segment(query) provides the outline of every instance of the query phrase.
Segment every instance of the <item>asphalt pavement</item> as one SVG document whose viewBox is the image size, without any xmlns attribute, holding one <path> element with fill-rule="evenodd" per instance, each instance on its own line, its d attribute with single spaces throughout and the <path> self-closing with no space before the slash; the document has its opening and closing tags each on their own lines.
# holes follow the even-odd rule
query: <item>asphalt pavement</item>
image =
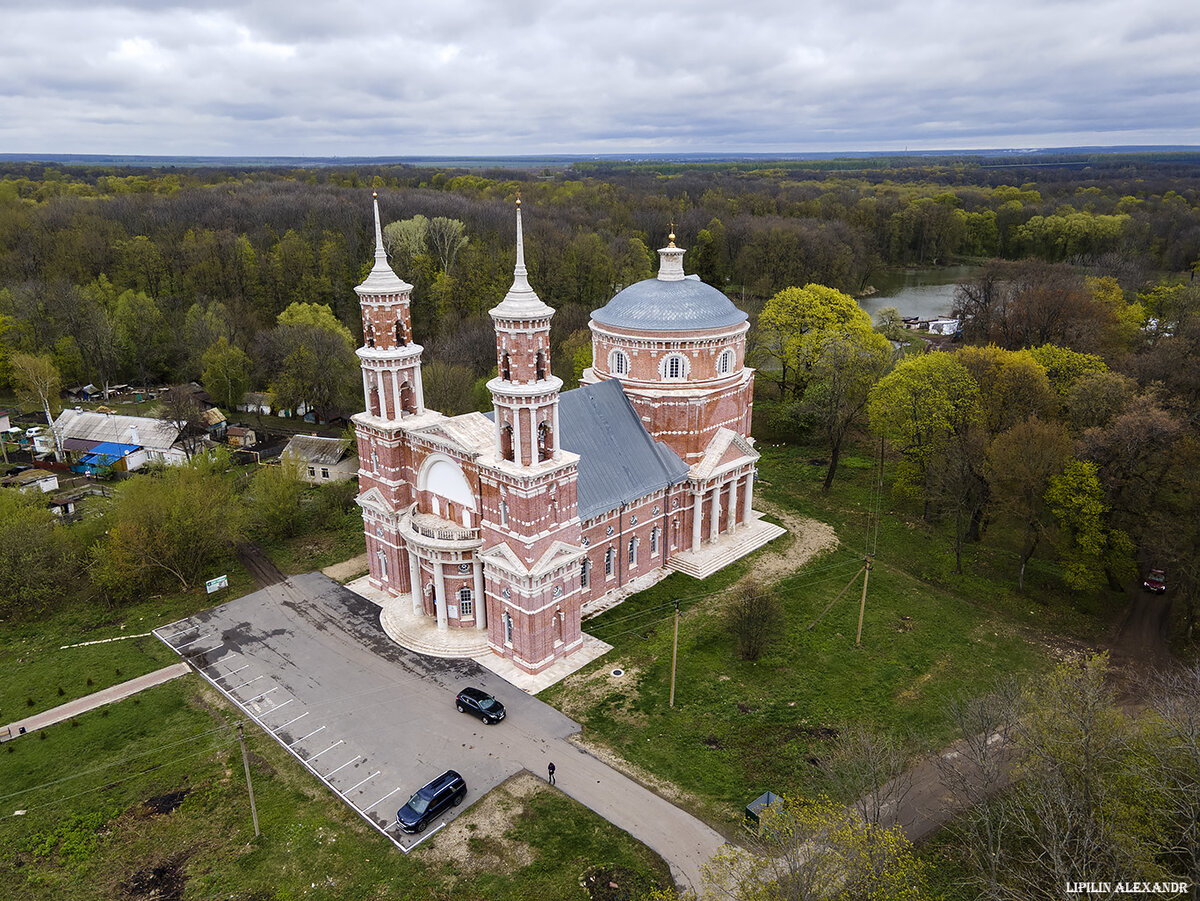
<svg viewBox="0 0 1200 901">
<path fill-rule="evenodd" d="M 509 776 L 526 769 L 544 778 L 548 762 L 555 762 L 557 787 L 655 850 L 668 862 L 679 888 L 701 889 L 701 868 L 724 842 L 721 836 L 705 824 L 590 755 L 568 739 L 580 730 L 577 723 L 472 661 L 425 657 L 397 646 L 383 631 L 378 620 L 379 608 L 325 576 L 313 573 L 297 576 L 154 632 L 358 813 L 406 853 Z M 468 786 L 467 800 L 420 835 L 405 835 L 395 827 L 395 813 L 413 791 L 448 768 L 460 771 Z M 498 697 L 510 712 L 502 723 L 489 727 L 455 709 L 454 696 L 465 685 L 475 685 Z"/>
</svg>

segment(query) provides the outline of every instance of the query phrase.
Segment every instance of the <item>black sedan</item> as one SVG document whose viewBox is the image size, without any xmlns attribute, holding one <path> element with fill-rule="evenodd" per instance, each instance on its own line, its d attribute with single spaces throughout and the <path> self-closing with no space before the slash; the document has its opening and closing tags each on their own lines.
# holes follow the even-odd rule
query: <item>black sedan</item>
<svg viewBox="0 0 1200 901">
<path fill-rule="evenodd" d="M 505 718 L 506 714 L 504 706 L 492 696 L 475 687 L 467 687 L 460 691 L 456 697 L 456 705 L 458 712 L 469 713 L 481 719 L 485 724 L 492 725 Z"/>
</svg>

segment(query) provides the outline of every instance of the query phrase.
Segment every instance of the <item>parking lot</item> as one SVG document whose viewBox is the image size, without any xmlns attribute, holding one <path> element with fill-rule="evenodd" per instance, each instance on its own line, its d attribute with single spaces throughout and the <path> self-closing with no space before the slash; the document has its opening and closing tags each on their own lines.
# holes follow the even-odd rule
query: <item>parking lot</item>
<svg viewBox="0 0 1200 901">
<path fill-rule="evenodd" d="M 468 660 L 432 659 L 401 649 L 383 634 L 374 605 L 324 576 L 315 573 L 296 577 L 154 632 L 352 808 L 405 851 L 410 850 L 491 789 L 523 768 L 544 772 L 552 744 L 578 730 L 576 723 Z M 422 834 L 408 836 L 395 827 L 396 812 L 412 792 L 448 768 L 461 772 L 469 790 L 462 807 L 450 809 Z M 510 711 L 507 720 L 488 727 L 454 709 L 456 691 L 473 684 L 497 696 Z"/>
</svg>

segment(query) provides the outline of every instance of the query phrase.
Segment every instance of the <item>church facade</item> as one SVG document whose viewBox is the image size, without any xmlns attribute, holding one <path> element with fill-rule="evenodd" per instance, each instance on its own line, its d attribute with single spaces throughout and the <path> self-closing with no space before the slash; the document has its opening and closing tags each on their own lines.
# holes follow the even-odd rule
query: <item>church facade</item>
<svg viewBox="0 0 1200 901">
<path fill-rule="evenodd" d="M 441 629 L 485 629 L 489 648 L 529 674 L 540 672 L 583 646 L 583 612 L 638 579 L 676 569 L 701 578 L 765 543 L 783 531 L 762 521 L 752 508 L 756 454 L 750 434 L 753 370 L 745 366 L 747 318 L 723 293 L 683 273 L 683 251 L 671 242 L 661 250 L 658 276 L 625 288 L 592 316 L 594 363 L 575 390 L 564 392 L 549 363 L 552 310 L 532 289 L 525 266 L 520 204 L 516 213 L 516 262 L 512 288 L 491 313 L 496 335 L 497 376 L 488 383 L 494 410 L 448 417 L 424 407 L 420 347 L 413 339 L 410 311 L 412 287 L 396 275 L 387 262 L 375 199 L 375 266 L 357 290 L 362 309 L 364 344 L 357 352 L 362 364 L 365 411 L 354 416 L 360 461 L 358 502 L 363 511 L 371 586 L 406 603 Z"/>
</svg>

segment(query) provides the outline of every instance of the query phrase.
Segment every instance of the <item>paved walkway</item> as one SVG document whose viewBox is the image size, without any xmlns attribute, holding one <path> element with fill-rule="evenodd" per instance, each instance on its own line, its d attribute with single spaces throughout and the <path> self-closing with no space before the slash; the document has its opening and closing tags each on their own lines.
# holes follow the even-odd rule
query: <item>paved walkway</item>
<svg viewBox="0 0 1200 901">
<path fill-rule="evenodd" d="M 108 704 L 127 698 L 148 688 L 156 686 L 191 672 L 190 667 L 183 663 L 175 664 L 93 693 L 13 723 L 9 727 L 14 738 L 19 735 L 22 728 L 30 733 Z"/>
</svg>

